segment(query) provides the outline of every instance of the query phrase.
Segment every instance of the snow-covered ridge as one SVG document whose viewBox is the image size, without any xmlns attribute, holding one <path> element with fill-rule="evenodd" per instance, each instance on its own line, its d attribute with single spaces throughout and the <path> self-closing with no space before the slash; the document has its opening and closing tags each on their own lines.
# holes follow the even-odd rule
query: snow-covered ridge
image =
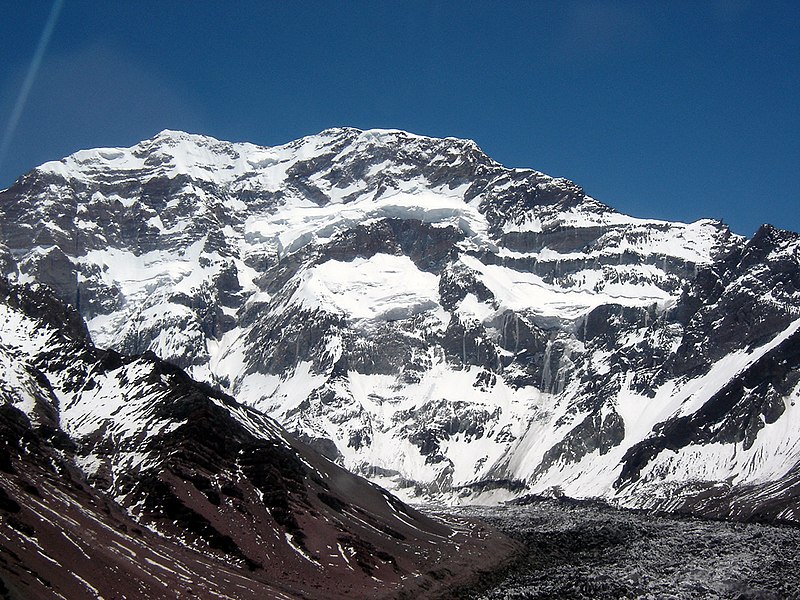
<svg viewBox="0 0 800 600">
<path fill-rule="evenodd" d="M 103 171 L 147 173 L 171 178 L 180 175 L 227 185 L 248 175 L 251 184 L 262 184 L 281 180 L 292 165 L 335 150 L 344 141 L 348 142 L 343 156 L 381 147 L 402 145 L 409 142 L 435 143 L 460 149 L 450 155 L 456 158 L 464 146 L 480 152 L 474 141 L 454 138 L 436 139 L 396 130 L 371 129 L 362 131 L 354 128 L 333 128 L 283 145 L 268 147 L 245 142 L 231 142 L 221 141 L 209 136 L 164 129 L 153 137 L 130 147 L 116 147 L 81 150 L 58 161 L 51 161 L 39 166 L 38 170 L 70 178 L 89 177 Z"/>
<path fill-rule="evenodd" d="M 699 414 L 723 392 L 691 395 L 715 373 L 736 382 L 783 350 L 768 343 L 800 316 L 795 282 L 797 239 L 767 232 L 748 242 L 712 219 L 688 224 L 625 216 L 589 196 L 574 183 L 533 170 L 504 168 L 468 140 L 427 138 L 399 131 L 341 128 L 270 148 L 169 131 L 129 148 L 83 151 L 31 173 L 0 197 L 12 279 L 45 282 L 82 310 L 96 343 L 134 354 L 149 350 L 279 420 L 335 460 L 405 494 L 495 499 L 530 490 L 640 498 L 622 474 L 636 470 L 661 485 L 658 432 L 686 415 L 676 406 L 691 396 Z M 737 410 L 703 430 L 723 431 L 713 443 L 742 444 L 731 431 L 747 428 L 747 443 L 770 444 L 765 427 L 793 393 L 789 385 L 766 376 L 765 389 L 740 400 L 754 408 Z M 682 464 L 668 485 L 686 485 L 699 474 Z M 690 454 L 708 442 L 680 441 Z M 738 361 L 748 365 L 744 371 L 725 367 Z"/>
</svg>

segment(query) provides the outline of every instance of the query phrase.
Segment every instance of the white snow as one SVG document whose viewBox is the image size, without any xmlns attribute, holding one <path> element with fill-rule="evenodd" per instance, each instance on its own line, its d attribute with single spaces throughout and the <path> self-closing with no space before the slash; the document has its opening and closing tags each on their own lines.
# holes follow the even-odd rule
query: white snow
<svg viewBox="0 0 800 600">
<path fill-rule="evenodd" d="M 598 306 L 605 304 L 619 304 L 627 306 L 649 306 L 653 304 L 663 304 L 671 298 L 668 293 L 652 284 L 642 285 L 620 283 L 606 286 L 601 293 L 592 290 L 594 281 L 590 278 L 580 287 L 565 289 L 557 285 L 549 284 L 537 275 L 497 265 L 488 265 L 469 255 L 462 255 L 459 260 L 469 268 L 480 274 L 480 280 L 489 289 L 500 304 L 499 310 L 530 311 L 543 316 L 558 317 L 565 321 L 575 321 Z M 646 265 L 640 268 L 647 269 Z"/>
<path fill-rule="evenodd" d="M 347 204 L 336 203 L 336 193 L 332 203 L 319 206 L 305 199 L 298 199 L 280 206 L 274 214 L 248 216 L 244 229 L 246 238 L 268 242 L 281 255 L 292 253 L 310 243 L 321 243 L 358 224 L 385 218 L 414 219 L 429 223 L 452 226 L 461 230 L 470 238 L 487 239 L 485 218 L 479 214 L 476 208 L 463 202 L 463 188 L 425 190 L 411 188 L 407 191 L 397 191 L 387 192 L 378 199 L 366 194 Z"/>
<path fill-rule="evenodd" d="M 300 278 L 300 284 L 290 302 L 311 311 L 320 309 L 337 311 L 356 321 L 385 321 L 403 319 L 438 308 L 438 276 L 419 270 L 408 257 L 385 254 L 376 254 L 368 259 L 357 258 L 349 262 L 329 260 L 304 272 Z"/>
<path fill-rule="evenodd" d="M 99 269 L 99 281 L 120 291 L 120 304 L 112 313 L 93 316 L 88 325 L 98 346 L 118 347 L 144 335 L 149 349 L 170 360 L 193 359 L 192 374 L 223 386 L 243 401 L 308 434 L 334 440 L 346 466 L 354 470 L 386 469 L 382 482 L 393 486 L 405 479 L 427 484 L 429 493 L 498 476 L 528 479 L 536 492 L 557 487 L 577 495 L 610 495 L 625 451 L 648 436 L 655 425 L 671 417 L 692 414 L 729 381 L 798 328 L 799 321 L 770 343 L 751 352 L 735 351 L 714 364 L 706 375 L 685 381 L 669 380 L 650 398 L 633 391 L 630 376 L 603 409 L 603 416 L 615 409 L 625 424 L 625 440 L 602 457 L 596 450 L 572 465 L 558 462 L 545 472 L 536 471 L 544 455 L 590 413 L 574 408 L 583 390 L 565 375 L 588 349 L 576 339 L 556 339 L 552 331 L 543 354 L 544 374 L 538 385 L 515 389 L 507 383 L 519 366 L 499 370 L 493 387 L 480 384 L 481 368 L 449 365 L 435 343 L 427 345 L 419 380 L 405 379 L 400 365 L 395 375 L 350 373 L 332 379 L 330 369 L 352 344 L 370 342 L 370 334 L 392 322 L 415 318 L 419 341 L 442 334 L 454 316 L 469 327 L 485 326 L 491 338 L 498 318 L 508 309 L 544 325 L 560 323 L 565 338 L 599 305 L 655 308 L 657 315 L 675 303 L 681 289 L 672 265 L 685 269 L 710 263 L 724 237 L 718 223 L 706 220 L 688 224 L 636 218 L 610 211 L 591 198 L 569 211 L 537 206 L 503 224 L 502 233 L 547 240 L 547 234 L 574 227 L 576 240 L 597 235 L 589 245 L 562 252 L 556 246 L 527 251 L 507 248 L 490 236 L 480 194 L 464 202 L 470 184 L 433 186 L 417 168 L 389 158 L 370 163 L 358 178 L 337 169 L 352 159 L 402 140 L 413 147 L 426 139 L 394 130 L 331 130 L 271 149 L 168 130 L 134 147 L 85 150 L 39 168 L 90 185 L 111 173 L 134 181 L 188 175 L 194 180 L 156 211 L 138 197 L 96 192 L 77 210 L 77 225 L 88 235 L 98 231 L 87 207 L 102 204 L 127 215 L 140 211 L 161 249 L 143 253 L 114 248 L 94 250 L 76 260 L 86 273 Z M 317 249 L 355 227 L 373 227 L 382 219 L 418 220 L 435 227 L 452 227 L 464 237 L 456 267 L 473 271 L 492 297 L 466 293 L 449 313 L 440 302 L 440 278 L 387 248 L 350 260 L 326 260 Z M 645 482 L 678 483 L 689 477 L 724 477 L 725 470 L 736 469 L 736 481 L 764 481 L 783 473 L 799 449 L 786 417 L 795 414 L 794 404 L 777 423 L 764 427 L 753 447 L 688 447 L 673 455 L 662 453 L 643 475 Z M 62 425 L 77 438 L 106 428 L 115 436 L 173 426 L 149 418 L 146 396 L 131 397 L 149 367 L 138 361 L 106 374 L 93 391 L 63 399 Z M 348 331 L 332 331 L 319 341 L 323 356 L 301 360 L 284 374 L 268 373 L 254 357 L 263 320 L 300 310 L 341 315 Z M 0 309 L 0 367 L 17 395 L 5 398 L 33 415 L 37 390 L 17 355 L 33 355 L 52 344 L 51 333 L 17 317 L 4 307 Z M 223 315 L 240 321 L 223 333 L 209 335 L 196 307 L 210 295 L 215 277 L 233 266 L 242 289 L 240 304 L 222 308 Z M 408 436 L 451 416 L 456 432 L 437 440 L 442 456 L 431 460 Z M 276 290 L 261 269 L 302 250 L 304 263 L 288 289 Z M 568 182 L 526 170 L 504 171 L 497 165 L 495 191 L 511 190 L 530 174 L 543 188 L 564 189 Z M 226 246 L 221 252 L 205 251 L 207 237 L 193 233 L 192 224 L 223 213 L 231 217 L 221 229 Z M 290 170 L 323 155 L 335 166 L 309 175 L 310 194 L 287 180 Z M 446 165 L 461 159 L 464 148 L 475 149 L 474 143 L 456 140 L 432 159 Z M 253 433 L 270 429 L 243 408 L 235 414 Z M 598 374 L 610 373 L 609 353 L 601 351 L 590 357 Z M 60 187 L 54 186 L 41 202 L 41 209 L 61 205 Z M 555 342 L 569 346 L 559 365 L 550 365 Z M 648 323 L 619 342 L 631 346 L 642 340 Z M 148 459 L 133 449 L 119 460 L 137 464 Z M 81 464 L 89 472 L 103 465 L 90 455 Z M 334 392 L 331 406 L 320 406 L 320 391 Z M 480 420 L 460 432 L 457 418 Z M 35 250 L 22 260 L 36 262 L 47 250 Z M 370 438 L 362 446 L 350 441 L 364 433 Z M 479 497 L 499 499 L 505 492 L 492 492 Z M 513 358 L 514 352 L 501 350 L 502 358 Z"/>
</svg>

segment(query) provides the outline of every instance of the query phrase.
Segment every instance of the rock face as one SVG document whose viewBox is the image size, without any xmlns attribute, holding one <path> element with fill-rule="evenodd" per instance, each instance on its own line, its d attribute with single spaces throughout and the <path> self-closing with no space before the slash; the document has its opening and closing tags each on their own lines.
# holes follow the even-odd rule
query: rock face
<svg viewBox="0 0 800 600">
<path fill-rule="evenodd" d="M 750 240 L 734 235 L 720 222 L 674 223 L 628 217 L 589 197 L 574 183 L 525 169 L 506 169 L 468 140 L 426 138 L 396 131 L 335 129 L 273 149 L 168 131 L 133 147 L 83 151 L 32 171 L 0 195 L 0 263 L 13 280 L 44 282 L 82 314 L 97 345 L 132 354 L 149 351 L 280 423 L 333 460 L 402 494 L 490 501 L 530 492 L 602 497 L 622 504 L 739 517 L 797 521 L 796 484 L 800 454 L 797 339 L 800 314 L 799 236 L 765 226 Z"/>
<path fill-rule="evenodd" d="M 341 469 L 289 435 L 271 419 L 204 384 L 195 383 L 181 370 L 150 353 L 134 358 L 94 348 L 79 314 L 56 299 L 48 288 L 12 285 L 0 278 L 0 578 L 4 598 L 158 597 L 315 598 L 434 596 L 447 586 L 465 583 L 474 573 L 508 557 L 516 547 L 508 540 L 467 520 L 429 519 L 376 486 Z"/>
</svg>

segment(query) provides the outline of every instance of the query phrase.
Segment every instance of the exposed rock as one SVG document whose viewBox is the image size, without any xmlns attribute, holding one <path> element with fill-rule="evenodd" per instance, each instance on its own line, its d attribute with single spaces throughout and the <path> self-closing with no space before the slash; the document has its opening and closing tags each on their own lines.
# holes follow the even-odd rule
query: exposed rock
<svg viewBox="0 0 800 600">
<path fill-rule="evenodd" d="M 201 596 L 311 598 L 434 596 L 509 558 L 518 546 L 503 536 L 467 520 L 430 519 L 387 492 L 347 472 L 293 438 L 275 422 L 206 385 L 194 381 L 182 371 L 150 354 L 132 358 L 94 348 L 75 311 L 60 304 L 49 289 L 10 285 L 2 279 L 0 343 L 0 577 L 11 598 L 76 598 L 88 595 L 137 598 Z"/>
<path fill-rule="evenodd" d="M 128 354 L 150 352 L 285 425 L 345 467 L 368 475 L 406 496 L 422 495 L 495 501 L 521 493 L 559 488 L 571 496 L 601 496 L 631 506 L 655 505 L 707 512 L 708 486 L 724 488 L 713 511 L 747 517 L 788 507 L 794 467 L 800 460 L 800 430 L 794 426 L 800 364 L 790 345 L 800 322 L 800 238 L 765 225 L 748 241 L 716 220 L 685 224 L 628 217 L 589 197 L 577 184 L 532 170 L 504 168 L 467 140 L 428 138 L 395 131 L 342 128 L 269 149 L 167 130 L 130 148 L 88 150 L 40 167 L 0 194 L 0 266 L 16 280 L 43 282 L 82 314 L 97 344 Z M 736 490 L 758 499 L 734 510 Z"/>
</svg>

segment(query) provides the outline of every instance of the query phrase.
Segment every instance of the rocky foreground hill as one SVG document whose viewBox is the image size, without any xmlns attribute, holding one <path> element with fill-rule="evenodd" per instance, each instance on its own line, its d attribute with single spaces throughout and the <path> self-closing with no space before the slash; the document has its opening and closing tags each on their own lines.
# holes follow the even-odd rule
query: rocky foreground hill
<svg viewBox="0 0 800 600">
<path fill-rule="evenodd" d="M 337 466 L 291 436 L 273 420 L 206 385 L 194 382 L 181 370 L 150 353 L 133 357 L 95 348 L 78 313 L 62 303 L 44 286 L 15 285 L 0 277 L 0 597 L 9 600 L 104 598 L 216 598 L 259 599 L 436 597 L 509 559 L 518 545 L 485 526 L 465 518 L 431 518 L 406 505 L 387 492 Z"/>
</svg>

